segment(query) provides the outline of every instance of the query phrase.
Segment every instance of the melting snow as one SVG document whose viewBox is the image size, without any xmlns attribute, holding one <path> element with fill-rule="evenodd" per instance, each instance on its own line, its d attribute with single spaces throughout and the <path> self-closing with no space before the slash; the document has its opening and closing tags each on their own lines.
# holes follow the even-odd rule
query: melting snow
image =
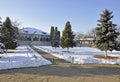
<svg viewBox="0 0 120 82">
<path fill-rule="evenodd" d="M 66 50 L 65 49 L 59 48 L 57 48 L 55 49 L 50 46 L 35 46 L 35 47 L 47 52 L 55 56 L 70 62 L 72 63 L 81 64 L 95 63 L 98 64 L 120 64 L 120 58 L 118 59 L 102 59 L 94 58 L 95 55 L 103 55 L 104 53 L 104 52 L 99 50 L 99 49 L 87 47 L 78 47 L 70 48 L 70 52 L 62 52 Z M 120 57 L 120 51 L 111 51 L 113 52 L 108 52 L 108 54 L 112 56 L 116 56 Z"/>
</svg>

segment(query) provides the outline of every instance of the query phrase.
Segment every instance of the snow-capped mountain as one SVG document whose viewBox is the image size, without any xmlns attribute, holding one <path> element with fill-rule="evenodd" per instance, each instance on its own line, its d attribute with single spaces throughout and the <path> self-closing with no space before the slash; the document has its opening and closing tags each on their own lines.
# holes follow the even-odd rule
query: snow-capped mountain
<svg viewBox="0 0 120 82">
<path fill-rule="evenodd" d="M 49 33 L 47 33 L 41 30 L 34 28 L 30 27 L 26 27 L 24 28 L 19 30 L 20 33 L 29 34 L 36 34 L 45 35 L 49 35 Z"/>
</svg>

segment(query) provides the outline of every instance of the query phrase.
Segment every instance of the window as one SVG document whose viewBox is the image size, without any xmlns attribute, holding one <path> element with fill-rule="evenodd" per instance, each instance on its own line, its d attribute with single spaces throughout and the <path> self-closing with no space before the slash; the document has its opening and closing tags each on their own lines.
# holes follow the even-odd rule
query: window
<svg viewBox="0 0 120 82">
<path fill-rule="evenodd" d="M 38 39 L 39 38 L 35 37 L 34 36 L 33 41 L 38 41 Z"/>
</svg>

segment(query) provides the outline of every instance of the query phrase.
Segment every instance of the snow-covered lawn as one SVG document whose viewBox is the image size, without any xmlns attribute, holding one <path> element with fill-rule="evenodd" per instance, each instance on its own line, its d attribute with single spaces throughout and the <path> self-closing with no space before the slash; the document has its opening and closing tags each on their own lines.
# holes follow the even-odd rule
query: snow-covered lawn
<svg viewBox="0 0 120 82">
<path fill-rule="evenodd" d="M 70 48 L 70 52 L 62 52 L 67 50 L 66 49 L 58 48 L 55 49 L 50 46 L 35 46 L 35 47 L 47 52 L 55 56 L 70 62 L 72 63 L 81 64 L 93 63 L 100 64 L 107 64 L 105 63 L 110 64 L 120 64 L 120 58 L 118 59 L 102 59 L 94 58 L 95 55 L 103 55 L 104 53 L 104 52 L 99 50 L 95 48 L 87 47 L 78 47 Z M 112 56 L 116 56 L 120 57 L 120 51 L 114 51 L 110 52 L 109 50 L 108 54 Z"/>
<path fill-rule="evenodd" d="M 28 67 L 36 67 L 49 64 L 53 64 L 51 62 L 45 59 L 40 55 L 28 46 L 19 46 L 17 49 L 13 50 L 8 50 L 8 53 L 2 54 L 0 55 L 4 57 L 0 58 L 0 70 L 5 69 L 17 68 Z"/>
</svg>

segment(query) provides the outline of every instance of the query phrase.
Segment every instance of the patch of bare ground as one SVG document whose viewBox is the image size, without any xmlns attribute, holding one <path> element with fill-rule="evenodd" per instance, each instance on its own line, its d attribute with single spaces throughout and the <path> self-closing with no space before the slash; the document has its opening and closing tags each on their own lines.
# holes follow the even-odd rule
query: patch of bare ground
<svg viewBox="0 0 120 82">
<path fill-rule="evenodd" d="M 93 57 L 96 57 L 94 58 L 105 59 L 120 59 L 120 57 L 116 56 L 109 56 L 101 55 L 97 55 Z"/>
</svg>

